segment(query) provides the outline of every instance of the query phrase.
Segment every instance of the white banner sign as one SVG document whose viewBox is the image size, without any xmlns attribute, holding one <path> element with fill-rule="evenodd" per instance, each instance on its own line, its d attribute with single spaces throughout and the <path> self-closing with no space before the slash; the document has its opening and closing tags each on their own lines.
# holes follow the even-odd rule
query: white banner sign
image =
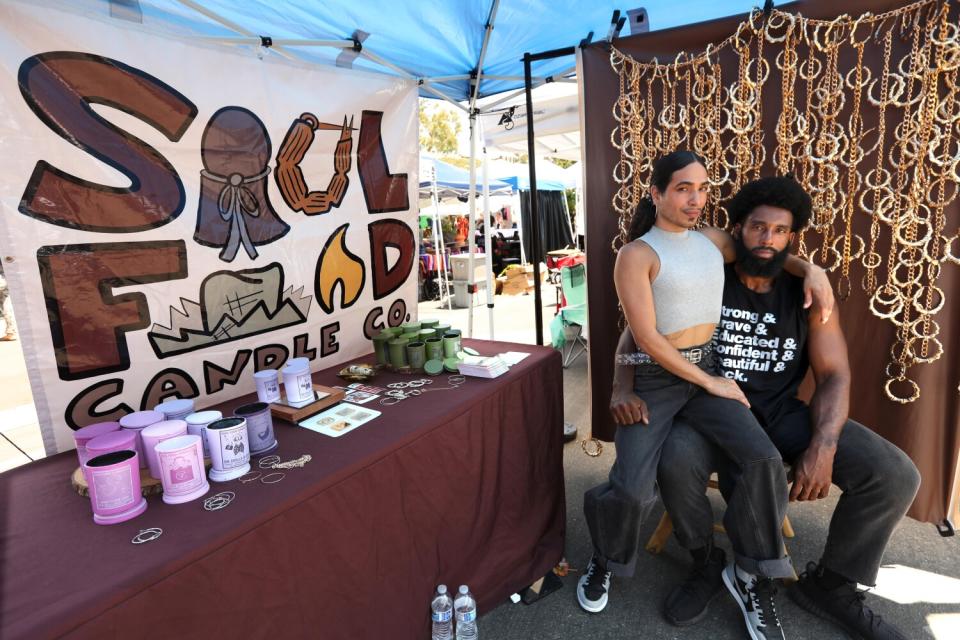
<svg viewBox="0 0 960 640">
<path fill-rule="evenodd" d="M 154 34 L 105 14 L 87 18 L 52 8 L 5 2 L 0 8 L 0 48 L 3 66 L 0 96 L 0 252 L 11 292 L 48 454 L 73 447 L 72 430 L 156 405 L 166 397 L 195 397 L 200 408 L 252 391 L 255 370 L 280 367 L 291 356 L 309 356 L 314 371 L 370 351 L 369 339 L 382 325 L 397 325 L 416 313 L 417 94 L 413 84 L 359 71 L 301 66 L 270 53 L 260 58 L 253 50 L 223 48 Z"/>
</svg>

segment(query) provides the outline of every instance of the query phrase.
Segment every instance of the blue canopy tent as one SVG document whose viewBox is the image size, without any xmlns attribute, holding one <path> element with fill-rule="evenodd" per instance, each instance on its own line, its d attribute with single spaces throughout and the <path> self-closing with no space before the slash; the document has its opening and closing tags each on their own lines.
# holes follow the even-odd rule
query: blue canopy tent
<svg viewBox="0 0 960 640">
<path fill-rule="evenodd" d="M 438 201 L 449 198 L 461 198 L 465 200 L 469 195 L 471 182 L 470 172 L 440 160 L 420 157 L 420 168 L 419 197 L 422 200 L 432 199 L 435 187 Z M 491 180 L 489 184 L 490 195 L 510 195 L 514 189 L 507 181 Z M 483 189 L 483 184 L 472 181 L 474 194 Z"/>
<path fill-rule="evenodd" d="M 99 5 L 105 15 L 129 20 L 172 33 L 200 37 L 208 41 L 257 48 L 267 43 L 271 53 L 309 63 L 355 68 L 412 78 L 421 83 L 420 94 L 425 97 L 440 97 L 457 103 L 479 99 L 524 87 L 522 55 L 575 45 L 592 32 L 596 41 L 610 35 L 613 10 L 645 7 L 651 29 L 665 29 L 750 11 L 758 0 L 686 0 L 680 8 L 674 0 L 635 0 L 633 4 L 606 0 L 584 2 L 577 0 L 478 0 L 397 2 L 390 0 L 244 0 L 63 0 L 51 2 L 78 13 L 95 14 Z M 562 80 L 575 70 L 573 57 L 542 60 L 535 63 L 533 85 Z"/>
<path fill-rule="evenodd" d="M 477 116 L 491 111 L 526 92 L 528 113 L 533 111 L 529 89 L 550 82 L 575 82 L 574 46 L 586 39 L 611 39 L 623 27 L 626 17 L 618 19 L 621 3 L 610 0 L 583 2 L 576 0 L 418 0 L 414 3 L 384 0 L 190 0 L 38 0 L 70 12 L 129 21 L 166 34 L 198 38 L 213 45 L 230 45 L 255 50 L 259 56 L 276 55 L 301 64 L 320 64 L 395 75 L 416 82 L 422 97 L 443 99 L 469 114 L 471 158 L 469 183 L 476 184 L 476 152 Z M 636 0 L 646 11 L 640 31 L 670 28 L 750 11 L 758 0 L 686 0 L 680 8 L 674 0 Z M 534 292 L 538 344 L 543 342 L 539 283 Z M 475 195 L 470 191 L 470 249 L 473 254 L 474 221 L 476 217 Z M 493 338 L 492 274 L 488 270 L 487 285 L 491 333 Z M 536 182 L 536 165 L 530 136 L 531 181 Z M 504 94 L 479 106 L 477 99 Z M 472 335 L 472 306 L 467 335 Z M 486 236 L 486 252 L 490 252 L 490 234 Z"/>
<path fill-rule="evenodd" d="M 421 201 L 430 200 L 433 208 L 433 217 L 432 224 L 436 261 L 441 292 L 447 291 L 447 275 L 445 271 L 445 260 L 441 259 L 440 251 L 443 246 L 443 239 L 439 208 L 440 201 L 451 198 L 466 201 L 475 197 L 477 191 L 483 189 L 484 185 L 476 182 L 470 172 L 440 160 L 421 156 L 419 162 L 420 168 L 419 197 Z M 494 180 L 486 183 L 490 195 L 509 195 L 514 191 L 509 183 Z M 448 295 L 448 307 L 452 304 Z"/>
</svg>

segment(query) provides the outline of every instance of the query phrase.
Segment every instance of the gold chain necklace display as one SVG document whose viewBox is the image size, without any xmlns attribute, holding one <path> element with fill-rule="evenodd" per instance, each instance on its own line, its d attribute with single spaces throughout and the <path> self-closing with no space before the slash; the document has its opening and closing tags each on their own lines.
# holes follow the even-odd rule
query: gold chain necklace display
<svg viewBox="0 0 960 640">
<path fill-rule="evenodd" d="M 641 197 L 648 192 L 653 159 L 679 148 L 689 148 L 705 159 L 712 187 L 703 222 L 727 228 L 730 219 L 721 204 L 768 166 L 780 175 L 792 173 L 814 199 L 811 224 L 798 235 L 798 253 L 829 271 L 838 272 L 837 295 L 842 302 L 852 294 L 851 266 L 864 269 L 860 284 L 873 314 L 892 323 L 896 330 L 886 371 L 885 393 L 894 402 L 908 403 L 920 398 L 919 385 L 908 376 L 912 366 L 936 361 L 944 354 L 936 318 L 947 296 L 937 283 L 944 263 L 960 264 L 960 225 L 947 219 L 945 208 L 956 198 L 960 184 L 960 29 L 955 4 L 945 0 L 921 0 L 889 12 L 824 20 L 773 10 L 767 15 L 755 10 L 726 40 L 697 55 L 679 54 L 673 61 L 639 61 L 612 46 L 611 63 L 619 78 L 619 94 L 613 107 L 614 127 L 610 140 L 620 154 L 612 173 L 617 186 L 612 203 L 622 231 L 612 244 L 615 251 L 627 238 L 627 228 Z M 764 91 L 775 91 L 778 72 L 781 110 L 776 119 L 769 166 L 762 111 Z M 856 217 L 870 216 L 869 237 L 863 238 L 853 230 Z M 721 56 L 737 74 L 724 84 Z M 864 60 L 880 60 L 872 67 Z"/>
</svg>

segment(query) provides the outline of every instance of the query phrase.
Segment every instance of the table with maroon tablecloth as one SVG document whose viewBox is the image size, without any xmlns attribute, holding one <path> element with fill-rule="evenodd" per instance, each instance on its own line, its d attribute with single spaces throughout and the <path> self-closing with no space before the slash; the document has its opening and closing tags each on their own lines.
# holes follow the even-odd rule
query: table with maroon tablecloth
<svg viewBox="0 0 960 640">
<path fill-rule="evenodd" d="M 237 499 L 223 511 L 205 512 L 200 501 L 168 506 L 154 495 L 145 514 L 113 527 L 94 525 L 89 500 L 78 496 L 68 480 L 77 463 L 71 451 L 0 474 L 0 638 L 218 638 L 305 637 L 334 638 L 429 638 L 429 601 L 436 583 L 469 584 L 483 613 L 549 571 L 563 554 L 565 519 L 562 459 L 563 394 L 560 354 L 550 349 L 517 344 L 465 341 L 483 353 L 522 351 L 532 354 L 498 379 L 469 378 L 459 389 L 427 393 L 392 406 L 367 404 L 384 415 L 337 439 L 277 421 L 278 455 L 285 461 L 309 453 L 313 459 L 302 469 L 291 469 L 278 484 L 211 483 L 211 494 L 228 489 Z M 162 537 L 146 545 L 130 543 L 140 528 L 162 527 Z M 313 374 L 315 383 L 344 384 L 334 375 L 340 366 Z M 378 385 L 415 378 L 382 372 L 371 384 Z M 446 374 L 434 378 L 433 388 L 446 387 Z M 222 405 L 225 414 L 245 398 Z"/>
</svg>

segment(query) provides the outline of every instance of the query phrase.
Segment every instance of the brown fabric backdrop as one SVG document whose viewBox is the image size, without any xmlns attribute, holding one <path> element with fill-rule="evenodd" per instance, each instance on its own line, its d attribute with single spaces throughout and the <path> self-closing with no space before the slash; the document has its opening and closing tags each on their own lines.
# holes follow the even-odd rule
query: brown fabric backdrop
<svg viewBox="0 0 960 640">
<path fill-rule="evenodd" d="M 960 439 L 960 339 L 960 277 L 957 266 L 945 262 L 938 284 L 948 296 L 937 318 L 945 354 L 935 363 L 912 367 L 908 375 L 920 385 L 921 399 L 905 406 L 889 400 L 883 391 L 884 373 L 895 331 L 893 324 L 872 315 L 860 283 L 864 271 L 857 261 L 851 266 L 852 295 L 838 307 L 848 342 L 853 378 L 850 415 L 901 447 L 910 455 L 922 473 L 923 483 L 909 515 L 919 520 L 938 523 L 948 518 L 957 523 L 957 510 L 948 513 L 955 486 Z M 620 153 L 611 145 L 611 133 L 615 126 L 611 108 L 618 95 L 618 79 L 611 67 L 608 47 L 600 42 L 583 49 L 584 142 L 587 180 L 586 185 L 589 320 L 591 328 L 590 368 L 593 434 L 598 438 L 612 441 L 614 430 L 608 411 L 618 330 L 619 312 L 612 276 L 615 256 L 610 244 L 619 232 L 617 215 L 610 204 L 617 186 L 611 175 Z M 702 52 L 710 42 L 717 44 L 734 32 L 745 15 L 617 40 L 617 48 L 639 60 L 673 60 L 680 51 Z M 810 18 L 834 18 L 841 10 L 854 17 L 868 11 L 876 14 L 908 4 L 891 0 L 849 0 L 841 5 L 834 0 L 812 0 L 779 6 L 780 11 L 800 12 Z M 762 175 L 774 175 L 774 129 L 780 110 L 780 73 L 769 57 L 778 50 L 768 46 L 765 53 L 772 66 L 763 94 L 763 120 L 767 158 Z M 869 217 L 861 211 L 854 212 L 854 232 L 869 238 Z M 956 201 L 946 209 L 948 235 L 956 230 L 959 205 Z M 720 58 L 726 83 L 736 76 L 733 55 Z M 898 63 L 907 46 L 895 36 L 891 64 Z M 864 58 L 865 65 L 879 70 L 881 60 Z M 841 69 L 849 68 L 851 60 L 841 57 Z M 877 123 L 865 117 L 865 128 Z M 888 131 L 897 123 L 888 117 Z M 886 252 L 881 231 L 881 256 Z M 839 271 L 830 274 L 835 286 Z"/>
</svg>

